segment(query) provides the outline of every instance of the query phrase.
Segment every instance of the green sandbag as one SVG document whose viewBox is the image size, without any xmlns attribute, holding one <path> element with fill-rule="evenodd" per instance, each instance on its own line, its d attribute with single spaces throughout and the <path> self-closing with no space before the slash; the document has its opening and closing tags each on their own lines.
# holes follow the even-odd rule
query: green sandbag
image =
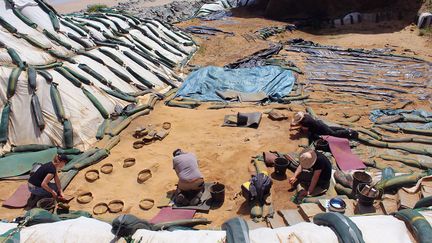
<svg viewBox="0 0 432 243">
<path fill-rule="evenodd" d="M 63 105 L 60 94 L 57 88 L 57 84 L 53 83 L 51 83 L 50 88 L 50 94 L 54 110 L 58 120 L 62 122 L 65 118 L 65 113 Z"/>
<path fill-rule="evenodd" d="M 338 195 L 345 195 L 350 198 L 352 198 L 352 189 L 347 187 L 345 187 L 338 183 L 336 183 L 335 186 L 335 191 L 336 191 Z"/>
<path fill-rule="evenodd" d="M 92 218 L 92 214 L 88 212 L 80 210 L 76 210 L 78 211 L 69 211 L 69 213 L 65 214 L 58 214 L 58 217 L 62 220 L 66 220 L 75 219 L 81 217 Z"/>
<path fill-rule="evenodd" d="M 72 123 L 67 119 L 65 119 L 63 123 L 63 144 L 65 148 L 73 148 L 74 144 L 73 139 L 73 130 Z"/>
<path fill-rule="evenodd" d="M 425 197 L 421 199 L 415 204 L 414 209 L 422 208 L 426 208 L 432 206 L 432 196 L 427 196 L 429 197 Z"/>
<path fill-rule="evenodd" d="M 61 18 L 61 23 L 70 28 L 76 32 L 80 35 L 82 36 L 86 36 L 87 34 L 87 33 L 78 27 L 74 24 L 62 19 Z"/>
<path fill-rule="evenodd" d="M 34 67 L 30 67 L 27 69 L 28 77 L 28 83 L 31 90 L 34 91 L 37 89 L 37 80 L 36 82 L 37 77 L 37 73 L 35 68 Z"/>
<path fill-rule="evenodd" d="M 149 81 L 145 79 L 141 75 L 137 73 L 132 69 L 130 67 L 126 66 L 126 70 L 134 77 L 140 82 L 147 87 L 151 89 L 152 88 L 155 86 Z"/>
<path fill-rule="evenodd" d="M 107 142 L 103 148 L 109 151 L 114 147 L 120 142 L 120 137 L 118 134 L 117 136 L 111 137 L 108 142 Z"/>
<path fill-rule="evenodd" d="M 22 60 L 18 54 L 15 50 L 16 49 L 11 48 L 7 47 L 9 48 L 6 48 L 8 53 L 12 60 L 14 64 L 16 64 L 18 67 L 23 68 L 24 66 L 24 64 Z"/>
<path fill-rule="evenodd" d="M 363 136 L 359 136 L 358 139 L 359 141 L 368 145 L 372 145 L 378 147 L 387 148 L 388 146 L 389 145 L 385 142 L 383 142 L 367 137 Z"/>
<path fill-rule="evenodd" d="M 77 52 L 79 55 L 83 55 L 103 65 L 105 65 L 105 62 L 100 58 L 88 52 L 84 51 L 78 51 Z"/>
<path fill-rule="evenodd" d="M 172 61 L 167 58 L 157 50 L 154 51 L 156 55 L 157 55 L 159 60 L 171 68 L 174 68 L 176 65 L 176 63 Z"/>
<path fill-rule="evenodd" d="M 86 159 L 91 156 L 99 150 L 100 149 L 90 149 L 77 156 L 66 164 L 62 171 L 67 171 L 73 169 L 75 164 L 81 161 L 82 160 Z"/>
<path fill-rule="evenodd" d="M 399 132 L 399 128 L 391 126 L 385 125 L 373 125 L 376 127 L 392 132 Z"/>
<path fill-rule="evenodd" d="M 409 157 L 399 156 L 395 156 L 384 154 L 382 154 L 378 156 L 380 158 L 389 161 L 396 161 L 401 162 L 407 165 L 418 168 L 423 169 L 432 169 L 432 163 L 426 164 L 419 161 L 415 159 Z"/>
<path fill-rule="evenodd" d="M 108 57 L 118 64 L 122 66 L 124 65 L 123 59 L 122 61 L 117 55 L 116 55 L 107 50 L 100 48 L 99 47 L 99 51 L 104 54 L 104 55 Z"/>
<path fill-rule="evenodd" d="M 112 72 L 118 77 L 127 83 L 131 84 L 132 83 L 134 82 L 129 78 L 130 77 L 120 71 L 110 66 L 107 66 L 108 69 Z"/>
<path fill-rule="evenodd" d="M 15 153 L 26 152 L 35 152 L 49 149 L 55 147 L 52 145 L 34 144 L 30 144 L 28 145 L 24 145 L 16 146 L 12 147 L 11 151 Z"/>
<path fill-rule="evenodd" d="M 136 118 L 144 115 L 148 115 L 150 112 L 150 110 L 148 109 L 141 111 L 134 114 L 129 117 L 133 120 L 136 119 Z"/>
<path fill-rule="evenodd" d="M 76 64 L 76 61 L 73 59 L 53 49 L 51 49 L 47 51 L 49 54 L 58 59 L 64 60 L 74 64 Z"/>
<path fill-rule="evenodd" d="M 101 75 L 88 66 L 89 65 L 83 64 L 82 63 L 78 65 L 79 68 L 86 72 L 97 80 L 101 82 L 103 84 L 109 86 L 111 85 L 111 82 L 110 82 Z"/>
<path fill-rule="evenodd" d="M 91 81 L 82 75 L 78 73 L 72 69 L 68 67 L 64 66 L 63 65 L 63 69 L 67 71 L 70 74 L 81 82 L 87 85 L 91 85 L 92 84 Z"/>
<path fill-rule="evenodd" d="M 60 29 L 60 25 L 59 21 L 57 17 L 54 12 L 49 11 L 48 15 L 49 15 L 51 21 L 54 29 L 55 31 L 59 31 Z"/>
<path fill-rule="evenodd" d="M 37 73 L 43 77 L 48 83 L 51 83 L 53 81 L 53 77 L 52 76 L 49 72 L 42 70 L 38 70 Z"/>
<path fill-rule="evenodd" d="M 33 208 L 25 213 L 23 217 L 27 219 L 25 225 L 29 227 L 35 225 L 45 223 L 51 223 L 60 221 L 60 218 L 56 215 L 46 210 L 39 208 Z"/>
<path fill-rule="evenodd" d="M 19 36 L 24 39 L 32 45 L 36 47 L 44 50 L 48 50 L 50 47 L 51 46 L 46 46 L 41 43 L 35 39 L 30 36 L 26 34 L 20 34 Z"/>
<path fill-rule="evenodd" d="M 44 118 L 42 109 L 37 95 L 35 94 L 33 94 L 31 98 L 31 108 L 33 116 L 35 120 L 36 124 L 40 131 L 42 131 L 45 127 L 46 124 Z"/>
<path fill-rule="evenodd" d="M 75 155 L 81 154 L 82 152 L 82 151 L 76 148 L 71 148 L 67 149 L 63 148 L 57 148 L 57 150 L 58 154 Z"/>
<path fill-rule="evenodd" d="M 110 126 L 111 120 L 109 119 L 105 119 L 101 125 L 99 126 L 96 134 L 96 138 L 99 140 L 100 140 L 104 137 L 105 133 Z"/>
<path fill-rule="evenodd" d="M 24 15 L 17 9 L 14 6 L 12 9 L 14 14 L 22 21 L 29 26 L 35 29 L 36 27 L 37 29 L 37 24 L 36 24 Z"/>
<path fill-rule="evenodd" d="M 428 151 L 421 148 L 414 147 L 410 146 L 406 146 L 397 144 L 387 144 L 387 147 L 391 149 L 398 149 L 406 151 L 410 153 L 424 155 L 428 155 L 428 156 L 432 155 L 432 154 L 428 152 Z"/>
<path fill-rule="evenodd" d="M 60 67 L 64 64 L 61 62 L 56 62 L 52 63 L 44 65 L 33 65 L 33 67 L 39 71 L 40 70 L 52 69 L 58 67 Z M 74 62 L 75 64 L 75 61 L 71 59 L 73 64 Z M 49 50 L 48 52 L 50 52 Z"/>
<path fill-rule="evenodd" d="M 136 102 L 136 98 L 123 93 L 120 93 L 116 91 L 105 89 L 103 89 L 105 92 L 115 97 L 128 102 L 132 102 L 134 103 Z"/>
<path fill-rule="evenodd" d="M 427 221 L 425 217 L 415 210 L 409 209 L 405 209 L 399 211 L 395 213 L 395 217 L 405 222 L 411 228 L 414 235 L 416 239 L 419 243 L 427 243 L 431 242 L 432 236 L 432 228 L 428 221 Z"/>
<path fill-rule="evenodd" d="M 153 49 L 143 41 L 133 35 L 132 34 L 132 38 L 147 50 L 148 50 L 152 51 Z"/>
<path fill-rule="evenodd" d="M 388 190 L 396 189 L 404 187 L 409 187 L 416 184 L 418 180 L 427 175 L 427 173 L 426 172 L 420 173 L 416 172 L 418 173 L 413 173 L 408 175 L 404 175 L 396 176 L 392 178 L 385 180 L 383 180 L 377 183 L 375 187 L 379 190 L 389 191 Z"/>
<path fill-rule="evenodd" d="M 401 128 L 401 130 L 405 133 L 410 133 L 419 135 L 423 135 L 432 136 L 432 131 L 431 129 L 427 130 L 420 129 L 408 128 Z"/>
<path fill-rule="evenodd" d="M 148 105 L 139 105 L 141 106 L 136 106 L 134 109 L 126 111 L 125 114 L 126 116 L 130 116 L 136 113 L 150 108 Z"/>
<path fill-rule="evenodd" d="M 62 190 L 65 190 L 72 180 L 78 173 L 78 170 L 72 169 L 66 172 L 62 172 L 59 176 L 61 186 Z"/>
<path fill-rule="evenodd" d="M 107 111 L 94 95 L 90 92 L 84 88 L 82 88 L 82 90 L 83 92 L 96 108 L 100 113 L 104 119 L 110 118 L 109 117 L 109 113 Z"/>
<path fill-rule="evenodd" d="M 36 152 L 29 152 L 17 153 L 6 157 L 0 158 L 0 178 L 12 177 L 22 175 L 30 171 L 34 163 L 38 162 L 44 164 L 50 162 L 53 158 L 56 153 L 57 155 L 57 148 L 52 148 Z"/>
<path fill-rule="evenodd" d="M 18 80 L 21 74 L 22 70 L 22 68 L 14 68 L 11 73 L 9 77 L 7 89 L 7 98 L 10 99 L 15 94 Z"/>
<path fill-rule="evenodd" d="M 127 51 L 124 51 L 123 54 L 125 55 L 136 63 L 140 66 L 147 70 L 151 71 L 149 67 L 143 62 L 138 58 L 131 53 Z"/>
<path fill-rule="evenodd" d="M 67 33 L 67 37 L 76 42 L 85 48 L 90 48 L 93 46 L 91 45 L 82 39 L 82 37 L 79 37 L 71 33 Z"/>
<path fill-rule="evenodd" d="M 20 241 L 20 228 L 13 228 L 7 231 L 2 234 L 0 234 L 0 242 L 5 243 L 19 243 Z"/>
<path fill-rule="evenodd" d="M 75 86 L 79 88 L 83 87 L 82 86 L 82 83 L 76 78 L 65 69 L 62 67 L 58 67 L 53 70 L 57 71 L 59 73 L 68 80 Z"/>
<path fill-rule="evenodd" d="M 111 127 L 110 132 L 109 130 L 109 135 L 114 136 L 118 135 L 122 131 L 131 123 L 132 119 L 129 117 L 122 121 L 117 125 L 115 127 Z"/>
<path fill-rule="evenodd" d="M 0 18 L 0 25 L 6 29 L 10 32 L 13 33 L 17 33 L 17 29 L 9 23 L 4 19 L 1 16 Z"/>
<path fill-rule="evenodd" d="M 361 230 L 357 227 L 355 223 L 347 217 L 342 214 L 333 212 L 326 213 L 322 213 L 315 215 L 312 222 L 318 225 L 330 227 L 334 231 L 338 238 L 339 242 L 348 243 L 363 243 L 365 242 L 363 238 Z"/>
<path fill-rule="evenodd" d="M 394 177 L 395 177 L 395 172 L 392 167 L 386 167 L 383 171 L 382 169 L 381 180 L 381 181 L 388 180 Z"/>
<path fill-rule="evenodd" d="M 151 54 L 151 53 L 146 50 L 139 45 L 136 45 L 138 49 L 134 49 L 134 52 L 138 54 L 142 57 L 151 62 L 156 66 L 159 67 L 161 66 L 160 62 L 155 59 Z"/>
<path fill-rule="evenodd" d="M 101 160 L 107 157 L 109 153 L 106 149 L 100 149 L 92 155 L 79 161 L 75 163 L 74 162 L 73 168 L 78 170 L 91 165 L 95 164 Z"/>
<path fill-rule="evenodd" d="M 381 137 L 377 134 L 367 129 L 365 129 L 360 127 L 355 130 L 362 133 L 363 133 L 370 136 L 371 137 L 377 140 L 381 140 Z"/>
<path fill-rule="evenodd" d="M 46 36 L 51 40 L 52 40 L 62 46 L 69 50 L 73 49 L 72 48 L 72 46 L 68 43 L 63 41 L 58 37 L 54 34 L 45 29 L 44 28 L 43 32 L 45 35 Z"/>
<path fill-rule="evenodd" d="M 7 143 L 8 139 L 9 118 L 10 117 L 11 107 L 9 102 L 6 102 L 3 108 L 2 114 L 0 122 L 0 144 L 4 144 Z"/>
</svg>

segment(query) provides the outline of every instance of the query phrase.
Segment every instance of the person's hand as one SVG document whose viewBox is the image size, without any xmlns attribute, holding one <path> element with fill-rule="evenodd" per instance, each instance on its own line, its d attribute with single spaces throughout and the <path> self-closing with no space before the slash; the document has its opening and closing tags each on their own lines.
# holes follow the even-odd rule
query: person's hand
<svg viewBox="0 0 432 243">
<path fill-rule="evenodd" d="M 56 192 L 54 190 L 51 194 L 54 199 L 57 199 L 58 196 Z"/>
<path fill-rule="evenodd" d="M 63 190 L 62 192 L 60 189 L 59 194 L 58 198 L 59 197 L 60 198 L 64 198 Z"/>
<path fill-rule="evenodd" d="M 289 182 L 292 186 L 297 180 L 297 178 L 296 177 L 291 177 L 289 180 Z"/>
</svg>

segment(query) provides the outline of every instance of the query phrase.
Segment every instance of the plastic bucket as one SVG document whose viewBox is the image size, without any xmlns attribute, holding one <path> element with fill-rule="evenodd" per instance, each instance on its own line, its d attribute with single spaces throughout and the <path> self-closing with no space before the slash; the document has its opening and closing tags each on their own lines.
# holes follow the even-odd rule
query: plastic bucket
<svg viewBox="0 0 432 243">
<path fill-rule="evenodd" d="M 212 185 L 209 190 L 213 201 L 217 203 L 222 203 L 224 202 L 225 194 L 225 187 L 224 185 L 219 183 L 216 183 Z"/>
<path fill-rule="evenodd" d="M 365 184 L 370 185 L 372 182 L 372 177 L 366 173 L 364 172 L 358 171 L 353 173 L 353 184 L 352 188 L 353 196 L 357 197 L 357 188 L 359 184 Z"/>
<path fill-rule="evenodd" d="M 276 158 L 274 163 L 275 173 L 278 175 L 285 175 L 287 169 L 289 164 L 289 161 L 287 159 L 283 158 Z"/>
</svg>

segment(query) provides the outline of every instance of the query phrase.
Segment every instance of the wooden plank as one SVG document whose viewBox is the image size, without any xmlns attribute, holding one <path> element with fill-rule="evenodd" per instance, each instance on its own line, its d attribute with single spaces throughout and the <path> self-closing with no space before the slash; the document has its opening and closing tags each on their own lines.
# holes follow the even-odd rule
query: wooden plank
<svg viewBox="0 0 432 243">
<path fill-rule="evenodd" d="M 283 218 L 285 222 L 289 227 L 298 223 L 305 222 L 305 220 L 302 216 L 298 211 L 297 209 L 289 209 L 287 210 L 281 210 L 277 212 L 283 217 Z"/>
<path fill-rule="evenodd" d="M 317 204 L 313 203 L 303 203 L 299 205 L 299 212 L 309 220 L 309 222 L 312 222 L 312 218 L 317 214 L 325 212 L 320 208 L 321 207 Z"/>
<path fill-rule="evenodd" d="M 273 218 L 268 218 L 268 222 L 269 222 L 271 228 L 273 229 L 288 226 L 285 223 L 283 218 L 278 214 L 274 214 Z"/>
<path fill-rule="evenodd" d="M 343 199 L 346 204 L 346 207 L 344 215 L 347 216 L 351 216 L 355 215 L 355 207 L 356 201 L 351 199 Z"/>
</svg>

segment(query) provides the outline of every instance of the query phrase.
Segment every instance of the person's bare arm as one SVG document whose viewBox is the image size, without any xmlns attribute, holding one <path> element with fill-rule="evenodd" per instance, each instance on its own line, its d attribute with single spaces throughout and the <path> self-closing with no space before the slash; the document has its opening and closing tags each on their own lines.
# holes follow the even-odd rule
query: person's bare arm
<svg viewBox="0 0 432 243">
<path fill-rule="evenodd" d="M 298 165 L 298 166 L 293 176 L 293 177 L 290 178 L 289 181 L 290 184 L 294 184 L 297 180 L 297 178 L 300 174 L 302 172 L 302 168 L 301 165 Z"/>
<path fill-rule="evenodd" d="M 55 183 L 57 187 L 59 194 L 60 197 L 63 197 L 63 193 L 60 180 L 57 172 L 54 177 Z"/>
<path fill-rule="evenodd" d="M 54 174 L 47 174 L 43 181 L 42 180 L 41 187 L 44 189 L 50 193 L 51 193 L 51 195 L 55 198 L 57 197 L 57 193 L 48 186 L 48 184 L 52 179 L 54 176 Z"/>
<path fill-rule="evenodd" d="M 316 186 L 319 179 L 320 175 L 322 171 L 323 170 L 318 170 L 314 171 L 311 182 L 309 188 L 307 192 L 309 193 L 307 194 L 311 194 L 314 190 Z"/>
</svg>

